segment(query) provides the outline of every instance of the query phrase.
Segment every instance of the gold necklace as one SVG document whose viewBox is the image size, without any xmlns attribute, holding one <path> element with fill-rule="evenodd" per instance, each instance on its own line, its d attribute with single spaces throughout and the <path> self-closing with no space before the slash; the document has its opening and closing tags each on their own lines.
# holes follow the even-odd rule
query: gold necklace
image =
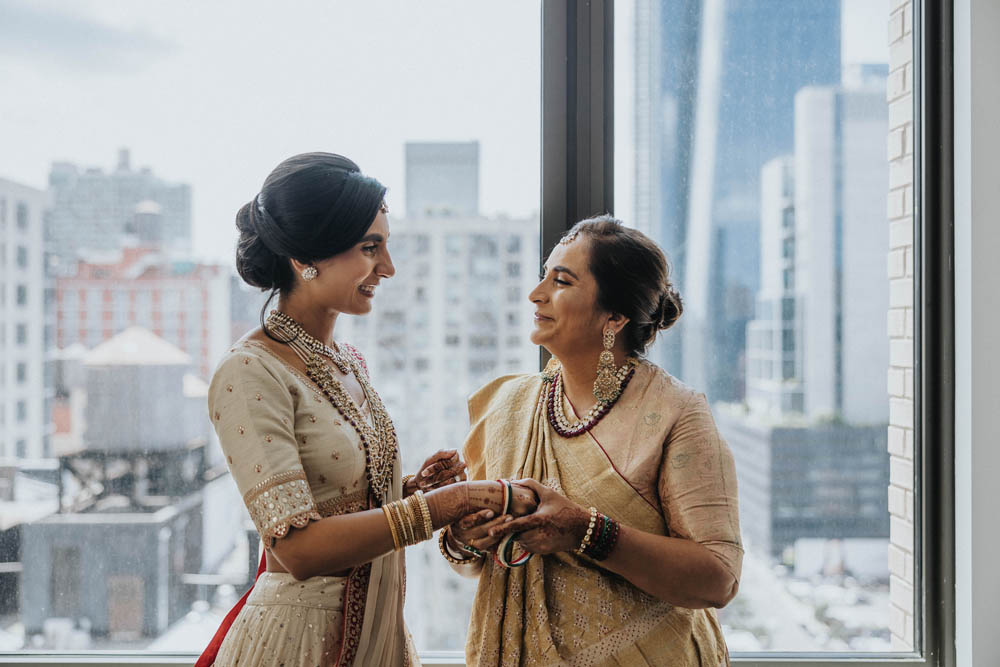
<svg viewBox="0 0 1000 667">
<path fill-rule="evenodd" d="M 265 323 L 269 330 L 288 336 L 287 343 L 305 363 L 307 375 L 323 392 L 342 416 L 348 421 L 358 434 L 366 454 L 366 471 L 369 483 L 369 491 L 376 505 L 381 505 L 392 482 L 394 465 L 398 449 L 398 442 L 393 423 L 380 398 L 353 357 L 340 353 L 343 361 L 348 367 L 347 373 L 353 373 L 362 388 L 372 416 L 371 424 L 365 418 L 359 407 L 323 359 L 330 356 L 320 348 L 327 347 L 306 332 L 295 320 L 278 311 L 272 311 Z"/>
<path fill-rule="evenodd" d="M 310 334 L 295 320 L 283 312 L 274 309 L 269 313 L 266 323 L 269 330 L 279 329 L 276 325 L 280 325 L 280 330 L 291 337 L 289 341 L 281 341 L 289 344 L 294 341 L 298 341 L 305 345 L 309 351 L 325 356 L 332 360 L 339 370 L 345 375 L 351 372 L 350 356 L 337 349 L 335 341 L 332 347 L 322 342 Z"/>
</svg>

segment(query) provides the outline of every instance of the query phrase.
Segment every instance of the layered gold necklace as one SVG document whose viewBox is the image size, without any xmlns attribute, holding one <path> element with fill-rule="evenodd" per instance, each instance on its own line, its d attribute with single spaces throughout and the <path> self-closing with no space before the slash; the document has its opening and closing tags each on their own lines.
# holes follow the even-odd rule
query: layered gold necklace
<svg viewBox="0 0 1000 667">
<path fill-rule="evenodd" d="M 359 361 L 353 356 L 320 341 L 307 332 L 298 322 L 280 311 L 272 310 L 264 324 L 269 333 L 282 335 L 283 342 L 291 347 L 305 364 L 308 377 L 320 388 L 333 405 L 358 433 L 366 454 L 366 469 L 370 493 L 376 505 L 381 505 L 392 482 L 394 464 L 399 446 L 393 423 L 377 393 L 368 381 L 367 375 L 359 367 Z M 352 373 L 360 384 L 372 416 L 370 424 L 364 416 L 360 408 L 335 375 L 325 359 L 329 359 L 345 374 Z"/>
</svg>

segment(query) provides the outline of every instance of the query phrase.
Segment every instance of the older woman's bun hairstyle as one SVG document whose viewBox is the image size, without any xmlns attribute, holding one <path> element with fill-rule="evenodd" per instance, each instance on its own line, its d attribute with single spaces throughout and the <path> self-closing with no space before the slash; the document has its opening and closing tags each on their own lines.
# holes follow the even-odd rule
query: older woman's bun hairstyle
<svg viewBox="0 0 1000 667">
<path fill-rule="evenodd" d="M 670 329 L 684 312 L 681 297 L 670 280 L 670 266 L 665 255 L 656 243 L 640 231 L 624 226 L 622 222 L 607 214 L 578 222 L 564 238 L 582 235 L 590 240 L 590 258 L 589 267 L 597 282 L 599 307 L 608 312 L 621 314 L 630 320 L 623 330 L 626 352 L 631 355 L 642 355 L 660 331 Z"/>
</svg>

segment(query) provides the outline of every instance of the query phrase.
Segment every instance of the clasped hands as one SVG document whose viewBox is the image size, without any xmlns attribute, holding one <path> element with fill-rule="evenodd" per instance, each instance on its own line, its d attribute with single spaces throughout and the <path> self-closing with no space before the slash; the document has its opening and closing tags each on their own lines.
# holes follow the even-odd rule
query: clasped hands
<svg viewBox="0 0 1000 667">
<path fill-rule="evenodd" d="M 449 538 L 484 551 L 494 551 L 501 540 L 508 534 L 517 533 L 517 542 L 532 553 L 545 554 L 574 550 L 579 546 L 589 524 L 589 511 L 559 493 L 530 478 L 512 481 L 513 496 L 509 515 L 501 515 L 488 508 L 462 517 L 449 527 Z M 426 459 L 419 472 L 404 485 L 404 496 L 410 495 L 417 490 L 428 491 L 466 480 L 466 465 L 456 450 L 440 450 Z"/>
<path fill-rule="evenodd" d="M 517 534 L 516 541 L 529 552 L 542 555 L 575 550 L 580 544 L 589 524 L 589 512 L 559 493 L 530 478 L 513 481 L 514 499 L 510 514 L 496 516 L 492 510 L 484 510 L 465 516 L 449 527 L 450 538 L 483 551 L 494 551 L 499 543 L 507 534 Z"/>
</svg>

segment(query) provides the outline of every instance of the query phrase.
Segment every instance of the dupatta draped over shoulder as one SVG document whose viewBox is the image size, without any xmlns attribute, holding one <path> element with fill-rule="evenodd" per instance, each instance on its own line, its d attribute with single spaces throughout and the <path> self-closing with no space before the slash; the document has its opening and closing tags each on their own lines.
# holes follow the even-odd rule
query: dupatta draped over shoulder
<svg viewBox="0 0 1000 667">
<path fill-rule="evenodd" d="M 715 429 L 705 398 L 644 361 L 616 405 L 590 433 L 572 438 L 560 437 L 547 421 L 541 375 L 506 376 L 480 389 L 469 401 L 471 429 L 464 451 L 470 479 L 533 478 L 585 507 L 593 506 L 621 523 L 649 533 L 691 539 L 707 547 L 738 581 L 742 556 L 738 522 L 735 473 L 731 454 Z M 714 609 L 687 609 L 673 606 L 646 593 L 582 555 L 564 552 L 531 559 L 524 568 L 506 569 L 487 558 L 479 581 L 466 649 L 468 665 L 583 665 L 674 666 L 729 664 L 728 653 Z"/>
</svg>

